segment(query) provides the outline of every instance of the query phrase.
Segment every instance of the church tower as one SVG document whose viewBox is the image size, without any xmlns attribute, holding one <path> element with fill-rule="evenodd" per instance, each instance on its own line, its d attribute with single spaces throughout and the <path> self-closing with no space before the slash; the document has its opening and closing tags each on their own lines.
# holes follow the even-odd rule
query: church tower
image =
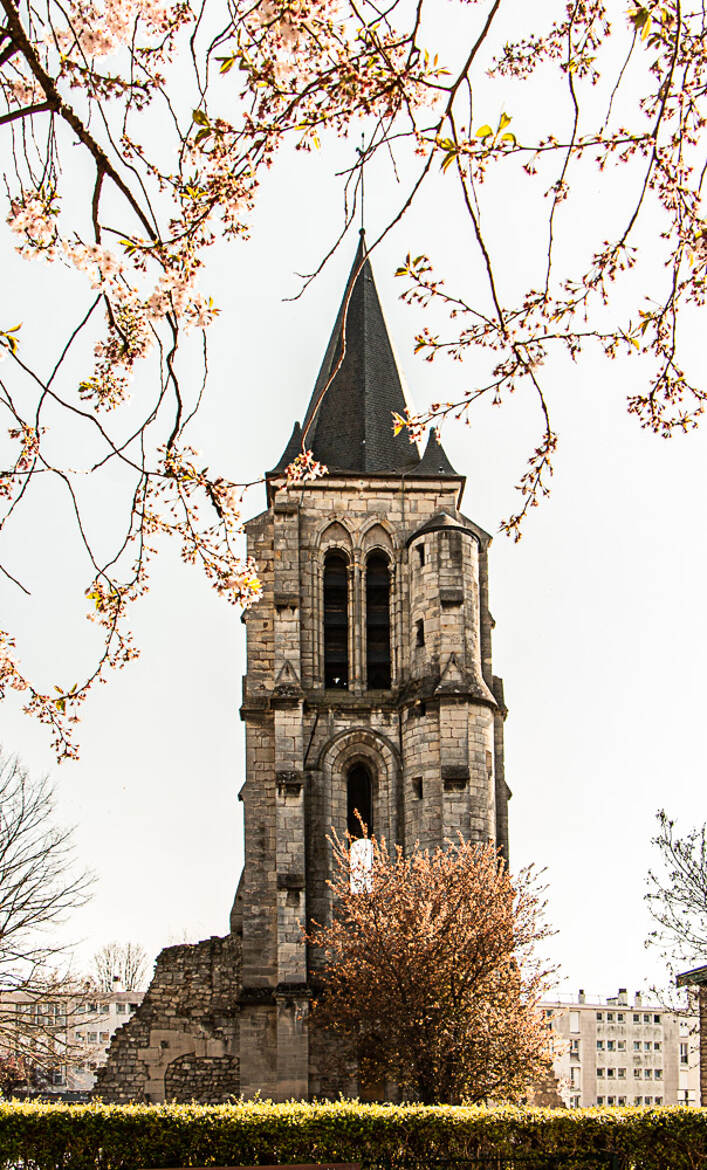
<svg viewBox="0 0 707 1170">
<path fill-rule="evenodd" d="M 246 726 L 246 780 L 241 792 L 245 813 L 245 866 L 233 912 L 232 931 L 242 935 L 239 1035 L 240 1093 L 282 1099 L 327 1095 L 352 1086 L 332 1083 L 323 1070 L 321 1040 L 307 1024 L 315 970 L 299 925 L 328 915 L 329 832 L 357 831 L 356 808 L 372 832 L 404 847 L 435 847 L 460 833 L 469 840 L 496 843 L 507 857 L 507 790 L 503 757 L 504 689 L 492 669 L 487 564 L 488 534 L 459 511 L 466 479 L 452 467 L 437 437 L 431 434 L 423 457 L 404 433 L 393 435 L 392 414 L 406 412 L 403 390 L 362 237 L 304 422 L 296 424 L 282 458 L 266 476 L 268 509 L 247 523 L 248 552 L 258 561 L 263 599 L 246 613 L 247 659 L 241 714 Z M 285 471 L 304 442 L 328 473 L 316 481 L 288 487 Z"/>
<path fill-rule="evenodd" d="M 247 663 L 241 712 L 246 728 L 246 778 L 240 794 L 245 810 L 245 862 L 227 936 L 164 948 L 140 1008 L 114 1035 L 106 1063 L 98 1072 L 95 1093 L 105 1101 L 224 1101 L 256 1095 L 277 1100 L 356 1093 L 358 1086 L 331 1056 L 308 1010 L 317 981 L 316 958 L 303 942 L 301 925 L 329 914 L 330 832 L 361 831 L 354 812 L 391 845 L 434 847 L 461 834 L 472 841 L 494 842 L 507 857 L 507 802 L 503 751 L 504 689 L 492 670 L 487 567 L 488 535 L 459 511 L 465 480 L 453 468 L 433 433 L 422 458 L 405 434 L 393 435 L 392 414 L 404 414 L 406 403 L 371 270 L 362 240 L 302 427 L 297 423 L 282 458 L 267 476 L 267 509 L 246 524 L 248 551 L 256 558 L 263 587 L 262 600 L 246 612 Z M 304 443 L 328 470 L 321 479 L 288 488 L 286 470 Z"/>
</svg>

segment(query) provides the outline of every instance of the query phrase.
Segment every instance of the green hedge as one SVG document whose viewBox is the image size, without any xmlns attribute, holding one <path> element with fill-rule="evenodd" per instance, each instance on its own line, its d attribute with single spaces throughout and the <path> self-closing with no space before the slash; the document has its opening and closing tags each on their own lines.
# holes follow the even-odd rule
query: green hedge
<svg viewBox="0 0 707 1170">
<path fill-rule="evenodd" d="M 547 1154 L 558 1156 L 557 1166 L 586 1167 L 602 1165 L 605 1153 L 614 1153 L 616 1170 L 689 1170 L 707 1165 L 707 1110 L 682 1107 L 555 1110 L 510 1107 L 484 1108 L 367 1105 L 345 1101 L 322 1105 L 253 1103 L 222 1106 L 174 1105 L 157 1106 L 55 1105 L 15 1102 L 0 1103 L 0 1169 L 5 1170 L 135 1170 L 142 1168 L 239 1165 L 330 1161 L 361 1161 L 367 1166 L 411 1160 L 476 1158 L 493 1154 L 517 1157 L 524 1168 L 542 1164 Z"/>
</svg>

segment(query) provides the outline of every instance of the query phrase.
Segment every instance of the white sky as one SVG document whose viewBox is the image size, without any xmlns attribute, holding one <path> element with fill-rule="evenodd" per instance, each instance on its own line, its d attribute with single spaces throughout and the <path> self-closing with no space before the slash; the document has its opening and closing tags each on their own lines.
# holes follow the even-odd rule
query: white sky
<svg viewBox="0 0 707 1170">
<path fill-rule="evenodd" d="M 561 441 L 552 495 L 530 518 L 519 546 L 498 535 L 491 549 L 491 608 L 495 618 L 494 667 L 504 680 L 510 713 L 506 727 L 512 865 L 547 866 L 550 918 L 559 931 L 551 948 L 571 989 L 611 995 L 619 985 L 635 990 L 661 974 L 655 957 L 642 949 L 649 923 L 642 900 L 656 810 L 664 806 L 685 827 L 704 820 L 704 655 L 706 651 L 704 514 L 707 430 L 664 442 L 642 431 L 625 412 L 625 399 L 646 374 L 639 361 L 611 363 L 592 353 L 574 365 L 559 358 L 544 372 Z M 154 954 L 166 943 L 224 933 L 242 861 L 242 820 L 236 794 L 244 777 L 243 729 L 237 715 L 246 640 L 236 612 L 214 596 L 196 569 L 184 567 L 171 549 L 156 568 L 152 590 L 133 610 L 140 660 L 97 690 L 84 710 L 80 761 L 55 768 L 45 731 L 10 703 L 0 710 L 0 741 L 34 769 L 55 774 L 62 816 L 76 824 L 78 855 L 97 875 L 94 900 L 66 929 L 77 940 L 79 964 L 106 940 L 135 938 Z M 211 393 L 191 437 L 210 466 L 235 479 L 250 479 L 273 465 L 307 404 L 356 245 L 354 234 L 301 301 L 282 300 L 298 288 L 293 273 L 311 270 L 338 229 L 340 206 L 330 172 L 339 152 L 285 157 L 264 184 L 251 241 L 215 251 L 208 285 L 223 313 L 211 335 Z M 2 555 L 31 578 L 34 600 L 26 604 L 2 589 L 0 600 L 15 622 L 19 651 L 48 681 L 65 681 L 90 650 L 94 631 L 83 622 L 81 590 L 72 601 L 72 550 L 47 501 L 35 507 L 36 528 L 9 533 Z M 447 215 L 440 179 L 373 259 L 376 280 L 405 379 L 416 406 L 459 393 L 475 379 L 475 364 L 426 363 L 412 354 L 414 334 L 425 319 L 398 300 L 401 287 L 392 272 L 408 250 L 437 255 L 477 288 L 478 256 L 463 220 Z M 534 404 L 521 395 L 501 409 L 479 408 L 470 428 L 450 424 L 442 437 L 452 463 L 469 477 L 463 510 L 492 533 L 517 504 L 513 487 L 540 432 Z M 0 289 L 0 321 L 22 317 L 25 343 L 46 345 L 48 365 L 61 337 L 65 304 L 77 315 L 79 284 L 16 260 L 5 232 L 0 241 L 8 275 Z M 488 224 L 502 255 L 507 288 L 529 271 L 541 244 L 528 227 L 528 210 L 512 185 L 492 187 Z M 389 173 L 375 166 L 367 181 L 368 238 L 373 238 L 397 196 Z M 110 518 L 109 480 L 96 490 L 95 515 Z M 259 487 L 247 498 L 246 515 L 261 510 L 265 493 Z M 693 326 L 693 360 L 702 367 L 698 322 Z M 574 211 L 581 246 L 587 229 L 581 206 Z M 594 212 L 595 186 L 589 185 L 583 212 Z"/>
</svg>

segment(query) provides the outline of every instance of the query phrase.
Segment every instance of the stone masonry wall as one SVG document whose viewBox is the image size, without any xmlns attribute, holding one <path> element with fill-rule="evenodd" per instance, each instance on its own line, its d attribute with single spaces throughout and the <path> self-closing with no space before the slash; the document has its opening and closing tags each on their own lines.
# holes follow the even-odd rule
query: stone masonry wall
<svg viewBox="0 0 707 1170">
<path fill-rule="evenodd" d="M 113 1103 L 174 1101 L 220 1103 L 240 1094 L 238 1047 L 239 1043 L 238 1001 L 240 982 L 241 942 L 235 934 L 222 937 L 214 937 L 192 945 L 174 946 L 164 949 L 158 957 L 152 982 L 137 1013 L 114 1034 L 105 1066 L 99 1070 L 93 1096 Z"/>
<path fill-rule="evenodd" d="M 240 1030 L 240 1085 L 243 1096 L 327 1096 L 347 1087 L 351 1075 L 341 1054 L 307 1024 L 308 1002 L 320 957 L 306 951 L 300 927 L 313 920 L 325 921 L 330 911 L 331 850 L 326 839 L 332 828 L 343 834 L 347 818 L 346 775 L 351 766 L 363 762 L 371 775 L 373 831 L 393 843 L 434 847 L 461 832 L 465 838 L 507 846 L 506 790 L 502 758 L 504 709 L 498 707 L 492 668 L 487 559 L 488 535 L 458 512 L 460 481 L 355 476 L 320 480 L 294 490 L 270 481 L 268 510 L 247 523 L 248 550 L 257 560 L 263 588 L 260 602 L 244 615 L 247 632 L 247 664 L 241 713 L 246 725 L 246 782 L 241 792 L 245 816 L 245 865 L 242 883 L 243 949 Z M 324 688 L 323 568 L 328 550 L 343 552 L 348 564 L 348 687 L 342 691 Z M 382 691 L 367 689 L 366 564 L 372 552 L 383 553 L 390 565 L 391 686 Z"/>
</svg>

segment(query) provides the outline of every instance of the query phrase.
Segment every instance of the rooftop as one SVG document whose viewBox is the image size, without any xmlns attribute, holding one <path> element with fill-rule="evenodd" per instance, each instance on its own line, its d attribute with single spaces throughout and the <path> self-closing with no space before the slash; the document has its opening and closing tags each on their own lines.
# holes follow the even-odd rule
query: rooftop
<svg viewBox="0 0 707 1170">
<path fill-rule="evenodd" d="M 297 422 L 280 460 L 269 476 L 282 473 L 304 445 L 332 473 L 419 475 L 423 477 L 464 479 L 452 467 L 435 432 L 431 432 L 423 457 L 404 429 L 395 435 L 393 427 L 393 414 L 405 416 L 407 403 L 376 288 L 363 232 L 359 244 L 323 360 L 302 426 Z"/>
</svg>

